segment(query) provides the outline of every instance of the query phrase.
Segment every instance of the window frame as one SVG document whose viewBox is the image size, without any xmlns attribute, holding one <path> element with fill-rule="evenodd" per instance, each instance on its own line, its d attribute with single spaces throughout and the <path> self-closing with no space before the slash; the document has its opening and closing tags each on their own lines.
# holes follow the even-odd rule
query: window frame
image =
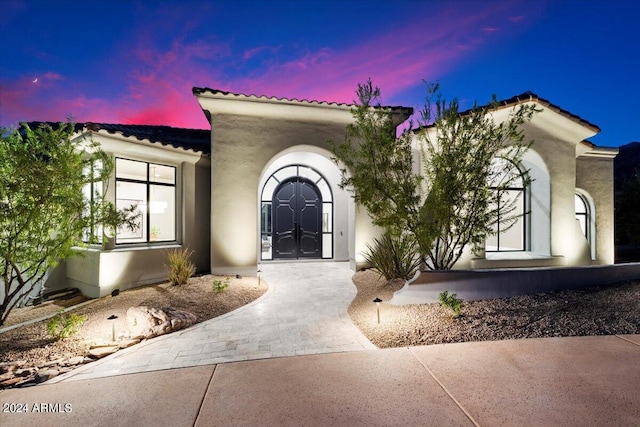
<svg viewBox="0 0 640 427">
<path fill-rule="evenodd" d="M 117 230 L 114 240 L 116 246 L 160 244 L 173 243 L 178 242 L 178 220 L 179 216 L 178 201 L 178 167 L 174 165 L 130 158 L 115 156 L 114 165 L 115 193 L 115 200 L 117 205 L 118 197 L 118 182 L 126 182 L 136 184 L 143 184 L 145 187 L 145 196 L 146 198 L 143 215 L 145 220 L 140 223 L 141 228 L 146 222 L 146 230 L 143 230 L 143 241 L 119 242 L 118 234 Z M 151 190 L 152 186 L 160 186 L 173 188 L 173 205 L 174 209 L 173 216 L 173 239 L 166 239 L 162 240 L 158 239 L 151 239 L 153 225 L 152 218 L 152 213 L 150 208 L 151 200 Z M 118 160 L 141 163 L 145 165 L 146 173 L 145 179 L 126 178 L 118 177 Z M 170 183 L 152 180 L 150 175 L 152 166 L 159 166 L 173 169 L 173 182 Z"/>
<path fill-rule="evenodd" d="M 526 252 L 528 247 L 528 224 L 528 196 L 529 194 L 527 182 L 525 174 L 518 165 L 504 158 L 498 158 L 501 160 L 511 164 L 514 170 L 518 171 L 518 175 L 522 183 L 522 187 L 511 186 L 502 188 L 495 186 L 489 186 L 490 191 L 494 194 L 493 198 L 497 200 L 496 204 L 498 208 L 498 216 L 496 224 L 497 231 L 495 235 L 496 242 L 495 249 L 487 249 L 487 244 L 485 240 L 485 253 L 503 253 Z M 521 249 L 501 249 L 500 240 L 500 235 L 505 231 L 500 231 L 500 200 L 499 193 L 500 191 L 514 192 L 516 191 L 520 193 L 516 197 L 522 197 L 522 211 L 520 216 L 522 223 L 522 239 Z"/>
<path fill-rule="evenodd" d="M 584 218 L 584 228 L 582 232 L 590 246 L 591 244 L 591 218 L 590 205 L 588 200 L 580 193 L 576 192 L 574 198 L 574 204 L 576 200 L 580 200 L 584 208 L 584 212 L 579 212 L 575 211 L 575 216 L 577 220 L 580 215 Z"/>
</svg>

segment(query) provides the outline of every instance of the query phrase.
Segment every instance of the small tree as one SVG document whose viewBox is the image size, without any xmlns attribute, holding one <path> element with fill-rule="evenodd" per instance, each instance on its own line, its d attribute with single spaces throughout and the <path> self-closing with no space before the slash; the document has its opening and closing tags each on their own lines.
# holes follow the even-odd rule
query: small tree
<svg viewBox="0 0 640 427">
<path fill-rule="evenodd" d="M 83 244 L 83 232 L 93 243 L 103 237 L 87 230 L 97 230 L 101 225 L 112 231 L 121 225 L 134 230 L 137 226 L 134 206 L 124 211 L 117 211 L 113 204 L 105 200 L 106 185 L 91 187 L 94 182 L 106 183 L 113 169 L 113 160 L 92 141 L 80 141 L 72 139 L 74 127 L 71 123 L 53 127 L 45 124 L 33 130 L 24 123 L 21 131 L 2 128 L 0 138 L 0 277 L 3 288 L 0 303 L 0 326 L 4 323 L 11 310 L 45 278 L 47 271 L 61 261 L 79 253 L 76 247 Z M 82 194 L 85 188 L 103 188 L 89 197 Z"/>
<path fill-rule="evenodd" d="M 352 111 L 354 123 L 347 125 L 345 142 L 339 145 L 332 143 L 332 150 L 335 156 L 334 160 L 341 172 L 340 187 L 350 189 L 356 202 L 366 208 L 374 224 L 385 229 L 389 234 L 397 236 L 408 230 L 414 232 L 420 212 L 419 206 L 422 199 L 419 188 L 422 177 L 413 171 L 413 160 L 410 134 L 406 132 L 396 139 L 396 124 L 393 110 L 380 105 L 380 90 L 369 81 L 365 84 L 358 84 L 357 93 L 358 101 Z"/>
<path fill-rule="evenodd" d="M 418 239 L 423 254 L 427 254 L 425 261 L 428 268 L 436 270 L 451 269 L 460 258 L 465 247 L 469 246 L 475 250 L 482 248 L 488 236 L 495 235 L 499 223 L 501 231 L 508 231 L 521 217 L 522 213 L 515 212 L 519 201 L 515 198 L 510 198 L 508 190 L 516 181 L 525 187 L 530 181 L 526 170 L 519 169 L 517 165 L 522 165 L 522 157 L 533 141 L 525 141 L 522 125 L 530 120 L 536 111 L 535 105 L 521 105 L 512 109 L 506 120 L 496 123 L 491 114 L 499 108 L 495 95 L 487 106 L 478 107 L 477 102 L 469 112 L 460 113 L 457 99 L 446 102 L 439 91 L 437 85 L 428 85 L 426 104 L 421 113 L 424 126 L 416 133 L 421 140 L 424 159 L 425 191 L 428 196 L 422 207 L 421 225 L 425 239 Z M 429 240 L 435 235 L 435 241 Z"/>
<path fill-rule="evenodd" d="M 498 107 L 494 97 L 493 102 L 485 107 L 475 107 L 464 115 L 459 113 L 457 100 L 446 103 L 439 93 L 437 85 L 429 85 L 426 105 L 422 113 L 423 125 L 415 134 L 407 130 L 397 139 L 395 135 L 394 112 L 379 105 L 380 90 L 369 81 L 365 85 L 358 85 L 356 105 L 353 109 L 354 123 L 348 126 L 345 143 L 331 147 L 342 174 L 340 186 L 351 190 L 357 203 L 366 208 L 374 223 L 391 235 L 409 234 L 416 241 L 426 267 L 432 269 L 450 269 L 460 258 L 466 246 L 479 247 L 494 231 L 495 226 L 499 221 L 505 231 L 517 221 L 518 215 L 514 213 L 515 201 L 507 199 L 505 190 L 515 179 L 513 174 L 495 167 L 495 159 L 502 159 L 505 165 L 518 165 L 529 144 L 524 143 L 521 125 L 530 120 L 536 109 L 532 106 L 520 106 L 513 109 L 506 121 L 496 124 L 490 113 Z M 422 142 L 424 174 L 416 173 L 413 169 L 412 139 L 417 137 Z M 502 203 L 496 203 L 499 197 Z"/>
</svg>

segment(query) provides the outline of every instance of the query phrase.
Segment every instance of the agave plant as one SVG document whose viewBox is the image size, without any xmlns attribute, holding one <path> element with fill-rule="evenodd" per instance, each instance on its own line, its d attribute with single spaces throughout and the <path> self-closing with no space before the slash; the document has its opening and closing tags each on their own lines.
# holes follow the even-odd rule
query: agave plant
<svg viewBox="0 0 640 427">
<path fill-rule="evenodd" d="M 407 280 L 414 276 L 420 265 L 421 259 L 418 254 L 418 246 L 412 236 L 406 235 L 397 236 L 386 233 L 381 237 L 374 239 L 373 244 L 367 246 L 367 250 L 363 255 L 366 262 L 372 265 L 383 276 L 388 280 L 399 278 Z"/>
</svg>

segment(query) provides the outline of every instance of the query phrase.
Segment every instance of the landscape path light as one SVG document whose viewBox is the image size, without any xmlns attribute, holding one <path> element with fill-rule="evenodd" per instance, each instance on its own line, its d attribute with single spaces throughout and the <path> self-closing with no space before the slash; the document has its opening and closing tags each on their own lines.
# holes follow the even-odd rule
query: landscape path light
<svg viewBox="0 0 640 427">
<path fill-rule="evenodd" d="M 260 275 L 261 271 L 259 268 L 257 271 L 258 283 L 259 288 L 261 284 L 261 277 Z"/>
<path fill-rule="evenodd" d="M 372 301 L 375 303 L 376 303 L 377 313 L 377 323 L 380 324 L 380 310 L 379 305 L 380 307 L 380 302 L 382 302 L 382 300 L 378 297 Z"/>
<path fill-rule="evenodd" d="M 119 317 L 115 315 L 112 315 L 108 317 L 107 320 L 111 320 L 112 326 L 112 341 L 114 342 L 116 341 L 115 324 L 115 319 L 117 319 Z"/>
</svg>

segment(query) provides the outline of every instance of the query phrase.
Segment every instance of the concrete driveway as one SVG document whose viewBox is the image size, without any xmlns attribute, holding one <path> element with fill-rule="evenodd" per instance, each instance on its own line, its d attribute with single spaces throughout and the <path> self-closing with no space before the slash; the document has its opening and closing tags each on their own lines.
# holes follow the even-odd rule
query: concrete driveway
<svg viewBox="0 0 640 427">
<path fill-rule="evenodd" d="M 269 285 L 269 290 L 257 301 L 225 315 L 195 325 L 188 329 L 147 341 L 53 379 L 52 382 L 83 379 L 239 361 L 298 355 L 366 350 L 376 348 L 350 320 L 347 309 L 356 294 L 356 289 L 351 280 L 353 273 L 346 262 L 297 262 L 293 263 L 270 263 L 261 265 L 261 276 Z"/>
<path fill-rule="evenodd" d="M 29 388 L 0 391 L 0 401 L 6 410 L 0 413 L 0 425 L 6 426 L 260 426 L 640 426 L 640 335 L 530 339 L 452 344 L 378 350 L 320 354 L 238 362 L 41 385 Z"/>
</svg>

